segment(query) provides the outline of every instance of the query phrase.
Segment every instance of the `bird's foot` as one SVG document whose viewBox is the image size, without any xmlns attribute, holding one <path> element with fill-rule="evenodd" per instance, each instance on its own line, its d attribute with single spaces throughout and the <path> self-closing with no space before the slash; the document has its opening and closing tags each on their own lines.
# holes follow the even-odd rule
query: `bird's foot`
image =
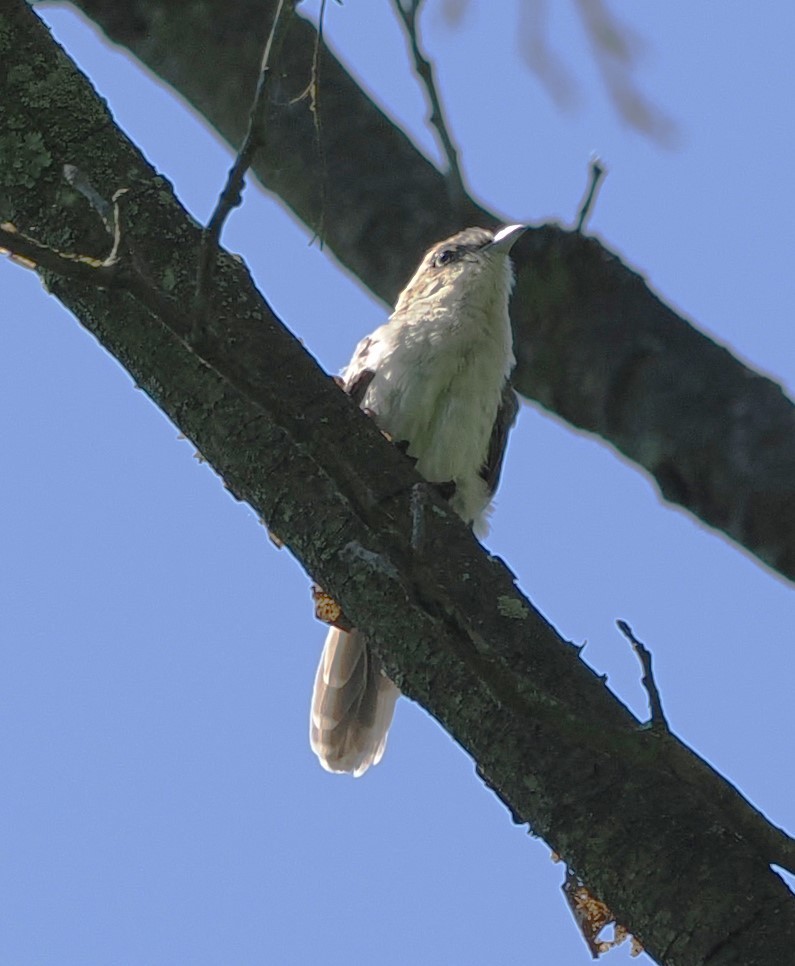
<svg viewBox="0 0 795 966">
<path fill-rule="evenodd" d="M 456 491 L 456 484 L 454 480 L 449 481 L 437 482 L 432 484 L 438 493 L 444 500 L 448 501 L 452 498 Z"/>
</svg>

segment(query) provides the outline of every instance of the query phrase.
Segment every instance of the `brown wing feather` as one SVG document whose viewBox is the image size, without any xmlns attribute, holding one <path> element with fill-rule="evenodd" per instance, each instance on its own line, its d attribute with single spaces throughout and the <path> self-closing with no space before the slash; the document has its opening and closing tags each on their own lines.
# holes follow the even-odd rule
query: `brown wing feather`
<svg viewBox="0 0 795 966">
<path fill-rule="evenodd" d="M 370 369 L 365 369 L 356 373 L 351 379 L 345 387 L 345 391 L 352 399 L 357 406 L 361 406 L 363 400 L 366 393 L 367 389 L 375 376 L 375 371 Z"/>
<path fill-rule="evenodd" d="M 503 390 L 501 403 L 497 415 L 490 440 L 486 460 L 481 468 L 480 473 L 487 485 L 489 496 L 494 494 L 499 483 L 509 432 L 516 419 L 519 409 L 518 399 L 509 382 L 506 382 Z"/>
</svg>

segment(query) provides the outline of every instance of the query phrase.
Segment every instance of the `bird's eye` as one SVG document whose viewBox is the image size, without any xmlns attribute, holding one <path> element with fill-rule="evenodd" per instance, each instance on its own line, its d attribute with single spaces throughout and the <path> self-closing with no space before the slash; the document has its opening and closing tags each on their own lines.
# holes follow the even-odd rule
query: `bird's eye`
<svg viewBox="0 0 795 966">
<path fill-rule="evenodd" d="M 454 260 L 455 256 L 455 252 L 451 249 L 444 249 L 436 255 L 434 259 L 434 267 L 440 268 Z"/>
</svg>

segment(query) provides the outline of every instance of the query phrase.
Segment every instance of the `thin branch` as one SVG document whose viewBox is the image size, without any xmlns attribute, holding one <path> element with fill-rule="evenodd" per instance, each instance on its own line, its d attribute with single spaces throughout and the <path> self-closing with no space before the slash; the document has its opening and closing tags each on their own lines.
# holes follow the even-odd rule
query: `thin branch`
<svg viewBox="0 0 795 966">
<path fill-rule="evenodd" d="M 620 619 L 615 622 L 622 634 L 628 639 L 640 661 L 643 669 L 642 683 L 647 693 L 649 700 L 652 727 L 670 732 L 669 726 L 663 710 L 660 695 L 653 674 L 651 652 L 637 639 L 628 623 Z"/>
<path fill-rule="evenodd" d="M 431 109 L 430 122 L 435 129 L 444 151 L 448 166 L 446 177 L 449 199 L 455 209 L 459 208 L 466 196 L 466 190 L 460 169 L 457 149 L 448 130 L 436 84 L 433 67 L 421 48 L 417 28 L 417 15 L 423 0 L 393 0 L 393 4 L 405 28 L 413 56 L 415 70 L 425 88 Z"/>
<path fill-rule="evenodd" d="M 114 288 L 120 285 L 118 263 L 110 263 L 105 259 L 98 259 L 87 256 L 60 252 L 18 231 L 12 223 L 3 221 L 0 225 L 0 253 L 8 253 L 19 263 L 34 270 L 40 268 L 74 280 L 83 283 L 102 288 Z"/>
<path fill-rule="evenodd" d="M 191 328 L 189 317 L 181 310 L 177 301 L 162 294 L 140 271 L 129 258 L 119 259 L 116 244 L 108 257 L 104 259 L 73 253 L 65 253 L 50 247 L 18 231 L 11 223 L 0 223 L 0 251 L 5 250 L 15 256 L 15 260 L 23 259 L 28 267 L 52 272 L 62 277 L 100 289 L 121 290 L 131 295 L 154 315 L 164 321 L 182 340 L 187 348 L 191 348 L 188 337 Z"/>
<path fill-rule="evenodd" d="M 596 198 L 597 190 L 603 177 L 606 173 L 606 169 L 599 158 L 595 156 L 591 159 L 589 170 L 590 174 L 589 186 L 580 207 L 576 227 L 577 233 L 582 233 L 584 227 L 589 217 Z"/>
<path fill-rule="evenodd" d="M 123 238 L 120 209 L 120 200 L 131 193 L 127 188 L 116 190 L 110 203 L 98 192 L 87 175 L 75 165 L 64 165 L 63 174 L 68 183 L 83 195 L 102 219 L 105 227 L 112 239 L 111 251 L 102 259 L 86 255 L 59 251 L 20 231 L 10 222 L 0 223 L 0 253 L 7 252 L 17 261 L 32 269 L 42 269 L 96 288 L 125 291 L 150 311 L 153 315 L 167 323 L 191 352 L 197 355 L 188 338 L 192 331 L 192 322 L 176 300 L 164 294 L 149 280 L 136 263 L 133 253 Z"/>
<path fill-rule="evenodd" d="M 322 121 L 319 104 L 321 87 L 320 78 L 321 72 L 320 51 L 324 42 L 324 28 L 327 0 L 321 0 L 316 35 L 312 53 L 312 67 L 311 78 L 308 90 L 313 123 L 314 134 L 320 169 L 319 188 L 320 195 L 319 216 L 310 244 L 318 238 L 320 250 L 324 245 L 324 232 L 327 190 L 328 184 L 328 173 L 322 129 Z"/>
<path fill-rule="evenodd" d="M 720 809 L 734 827 L 740 829 L 743 835 L 753 843 L 765 860 L 795 874 L 795 839 L 774 824 L 758 809 L 726 778 L 672 732 L 663 711 L 659 692 L 653 674 L 651 653 L 635 636 L 629 625 L 624 620 L 616 620 L 617 627 L 630 642 L 642 665 L 644 673 L 642 682 L 649 698 L 652 730 L 666 737 L 663 755 L 682 781 L 699 788 L 704 799 Z"/>
<path fill-rule="evenodd" d="M 290 0 L 280 0 L 273 21 L 263 52 L 257 83 L 249 114 L 246 134 L 211 217 L 203 233 L 198 261 L 194 308 L 194 321 L 192 338 L 195 342 L 204 330 L 209 306 L 208 296 L 212 275 L 214 257 L 217 251 L 223 225 L 233 209 L 241 204 L 245 177 L 257 151 L 264 144 L 266 123 L 266 92 L 271 70 L 270 62 L 285 3 L 290 3 L 290 13 L 294 8 Z"/>
</svg>

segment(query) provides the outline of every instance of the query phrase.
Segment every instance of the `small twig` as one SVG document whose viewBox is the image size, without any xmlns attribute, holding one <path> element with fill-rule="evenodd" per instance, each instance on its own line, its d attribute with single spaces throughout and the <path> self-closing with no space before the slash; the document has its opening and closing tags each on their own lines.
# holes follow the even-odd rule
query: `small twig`
<svg viewBox="0 0 795 966">
<path fill-rule="evenodd" d="M 0 250 L 8 252 L 18 260 L 23 260 L 27 267 L 34 269 L 41 268 L 92 286 L 104 288 L 113 288 L 119 286 L 118 262 L 81 255 L 60 252 L 18 231 L 12 223 L 5 222 L 0 224 Z"/>
<path fill-rule="evenodd" d="M 591 212 L 595 199 L 598 187 L 603 177 L 606 173 L 606 169 L 598 157 L 593 157 L 590 164 L 590 182 L 584 199 L 580 208 L 576 228 L 577 233 L 581 233 Z"/>
<path fill-rule="evenodd" d="M 73 253 L 64 253 L 18 231 L 15 225 L 9 222 L 0 224 L 0 240 L 4 247 L 17 261 L 21 260 L 28 267 L 35 269 L 40 268 L 103 288 L 129 287 L 131 276 L 138 272 L 130 253 L 122 265 L 123 243 L 120 212 L 120 199 L 129 192 L 127 188 L 116 190 L 110 203 L 98 192 L 87 175 L 74 165 L 64 165 L 63 174 L 68 183 L 84 196 L 102 219 L 104 226 L 112 238 L 111 250 L 104 259 Z M 145 279 L 141 275 L 141 283 L 149 285 Z"/>
<path fill-rule="evenodd" d="M 663 710 L 660 695 L 653 674 L 651 652 L 635 636 L 630 626 L 624 621 L 619 619 L 615 622 L 622 634 L 628 639 L 640 661 L 643 669 L 642 684 L 648 695 L 652 727 L 667 732 L 671 732 Z"/>
<path fill-rule="evenodd" d="M 192 328 L 192 340 L 197 340 L 204 329 L 209 306 L 208 294 L 213 272 L 213 264 L 223 226 L 230 212 L 241 203 L 245 177 L 256 153 L 264 142 L 266 114 L 266 90 L 271 71 L 270 60 L 285 3 L 290 3 L 291 12 L 294 5 L 288 0 L 279 0 L 273 23 L 264 48 L 256 87 L 249 114 L 246 134 L 211 217 L 203 232 L 198 261 L 194 306 L 194 324 Z"/>
<path fill-rule="evenodd" d="M 48 246 L 20 232 L 11 223 L 1 223 L 0 228 L 0 248 L 26 260 L 31 268 L 50 271 L 62 277 L 98 288 L 126 291 L 149 310 L 153 315 L 162 319 L 174 332 L 187 348 L 191 348 L 188 338 L 190 331 L 190 317 L 182 311 L 177 301 L 161 293 L 145 276 L 134 263 L 132 258 L 119 258 L 116 240 L 109 256 L 103 259 L 72 253 L 64 253 Z M 114 200 L 121 194 L 117 191 Z"/>
<path fill-rule="evenodd" d="M 431 108 L 430 123 L 435 128 L 447 160 L 448 168 L 446 175 L 449 197 L 454 208 L 460 207 L 466 195 L 466 190 L 460 169 L 457 150 L 447 127 L 435 80 L 433 66 L 424 53 L 420 45 L 417 28 L 417 15 L 423 0 L 393 0 L 393 4 L 405 28 L 410 44 L 416 72 L 424 86 Z"/>
<path fill-rule="evenodd" d="M 321 87 L 320 77 L 321 71 L 320 51 L 324 43 L 324 28 L 327 0 L 322 0 L 318 17 L 318 23 L 313 50 L 311 80 L 308 88 L 310 112 L 312 116 L 315 144 L 318 155 L 320 170 L 319 190 L 320 194 L 319 209 L 319 217 L 309 244 L 312 245 L 317 238 L 322 251 L 324 244 L 325 216 L 328 176 L 328 172 L 322 128 L 322 119 L 319 106 Z"/>
<path fill-rule="evenodd" d="M 642 683 L 649 697 L 652 730 L 665 735 L 668 739 L 662 752 L 667 767 L 672 768 L 681 780 L 699 789 L 704 799 L 721 810 L 727 821 L 752 843 L 766 861 L 777 865 L 795 875 L 795 840 L 772 822 L 743 796 L 731 782 L 672 733 L 663 711 L 659 692 L 653 677 L 651 652 L 634 636 L 633 631 L 624 620 L 616 620 L 618 628 L 631 644 L 641 662 L 644 672 Z"/>
</svg>

